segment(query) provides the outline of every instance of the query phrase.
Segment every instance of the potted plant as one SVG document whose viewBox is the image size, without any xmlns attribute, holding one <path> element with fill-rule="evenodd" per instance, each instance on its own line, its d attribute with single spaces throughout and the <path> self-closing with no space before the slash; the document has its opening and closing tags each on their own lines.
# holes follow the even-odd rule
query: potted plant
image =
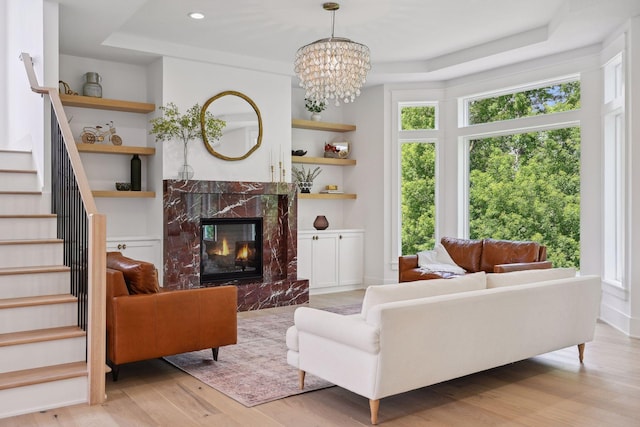
<svg viewBox="0 0 640 427">
<path fill-rule="evenodd" d="M 311 112 L 311 120 L 320 121 L 321 117 L 320 113 L 326 109 L 326 104 L 322 101 L 318 101 L 305 98 L 305 107 L 307 111 Z"/>
<path fill-rule="evenodd" d="M 183 164 L 179 172 L 179 178 L 185 180 L 191 179 L 194 173 L 192 168 L 188 164 L 187 160 L 188 154 L 188 142 L 197 139 L 202 140 L 202 128 L 200 120 L 201 108 L 197 103 L 187 110 L 185 114 L 180 114 L 177 106 L 173 103 L 169 103 L 165 106 L 158 107 L 164 115 L 155 118 L 150 121 L 152 127 L 149 133 L 155 135 L 156 141 L 180 140 L 183 144 L 183 151 L 184 159 Z M 206 136 L 209 141 L 217 141 L 222 135 L 222 131 L 226 125 L 226 121 L 218 119 L 211 113 L 207 111 L 205 114 L 204 124 Z"/>
<path fill-rule="evenodd" d="M 292 167 L 292 172 L 294 180 L 300 190 L 301 193 L 310 193 L 312 187 L 313 181 L 321 172 L 320 166 L 313 169 L 305 170 L 303 165 L 300 170 L 295 166 Z"/>
</svg>

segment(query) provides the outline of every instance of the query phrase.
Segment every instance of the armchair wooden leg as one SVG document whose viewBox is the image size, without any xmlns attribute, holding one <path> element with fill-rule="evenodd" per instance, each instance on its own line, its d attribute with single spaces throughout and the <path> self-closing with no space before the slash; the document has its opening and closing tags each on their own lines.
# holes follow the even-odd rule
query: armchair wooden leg
<svg viewBox="0 0 640 427">
<path fill-rule="evenodd" d="M 377 425 L 378 421 L 378 413 L 380 401 L 381 400 L 377 399 L 375 400 L 369 400 L 370 409 L 371 417 L 371 424 L 376 425 Z"/>
<path fill-rule="evenodd" d="M 299 386 L 301 390 L 304 389 L 305 373 L 306 375 L 305 371 L 301 370 L 298 371 L 299 381 Z"/>
<path fill-rule="evenodd" d="M 212 350 L 213 360 L 216 361 L 218 360 L 219 347 L 214 347 L 216 348 L 212 348 Z"/>
<path fill-rule="evenodd" d="M 585 343 L 583 343 L 578 345 L 579 359 L 580 363 L 583 363 L 584 355 Z"/>
</svg>

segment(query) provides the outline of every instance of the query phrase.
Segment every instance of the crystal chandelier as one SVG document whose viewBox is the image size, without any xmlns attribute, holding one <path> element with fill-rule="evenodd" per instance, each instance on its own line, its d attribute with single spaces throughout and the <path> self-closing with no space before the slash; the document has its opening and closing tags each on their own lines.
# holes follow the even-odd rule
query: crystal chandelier
<svg viewBox="0 0 640 427">
<path fill-rule="evenodd" d="M 366 81 L 366 75 L 370 68 L 369 48 L 362 44 L 354 42 L 346 38 L 334 37 L 335 11 L 339 9 L 339 3 L 324 3 L 322 8 L 332 12 L 332 26 L 331 37 L 319 40 L 302 47 L 297 51 L 294 65 L 294 69 L 300 80 L 300 86 L 306 90 L 305 98 L 318 102 L 323 102 L 327 103 L 329 99 L 335 99 L 335 104 L 353 102 L 360 93 L 360 89 Z"/>
</svg>

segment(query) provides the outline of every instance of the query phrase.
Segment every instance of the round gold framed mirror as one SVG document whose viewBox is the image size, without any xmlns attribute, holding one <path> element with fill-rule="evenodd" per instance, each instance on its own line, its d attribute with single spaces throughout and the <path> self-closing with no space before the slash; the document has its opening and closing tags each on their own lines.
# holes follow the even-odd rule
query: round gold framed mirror
<svg viewBox="0 0 640 427">
<path fill-rule="evenodd" d="M 260 111 L 252 99 L 242 93 L 235 91 L 224 91 L 212 97 L 205 102 L 200 113 L 200 120 L 204 145 L 212 155 L 223 160 L 234 161 L 245 159 L 249 156 L 261 145 L 263 129 Z M 212 113 L 215 118 L 225 122 L 221 137 L 215 141 L 209 141 L 205 135 L 205 122 L 207 112 Z"/>
</svg>

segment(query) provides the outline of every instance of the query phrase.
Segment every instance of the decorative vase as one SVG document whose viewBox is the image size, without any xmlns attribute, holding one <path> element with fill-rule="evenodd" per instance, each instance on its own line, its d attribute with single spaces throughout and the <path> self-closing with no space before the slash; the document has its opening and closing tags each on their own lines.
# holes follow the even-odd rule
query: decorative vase
<svg viewBox="0 0 640 427">
<path fill-rule="evenodd" d="M 85 96 L 101 98 L 102 96 L 102 88 L 100 84 L 101 78 L 98 73 L 94 72 L 88 72 L 84 74 L 85 82 L 83 86 L 83 95 Z"/>
<path fill-rule="evenodd" d="M 320 113 L 313 112 L 311 115 L 311 120 L 314 121 L 319 121 L 321 120 L 321 116 Z"/>
<path fill-rule="evenodd" d="M 131 189 L 133 191 L 141 191 L 141 160 L 138 155 L 139 154 L 134 154 L 131 160 L 131 177 L 130 175 Z"/>
<path fill-rule="evenodd" d="M 313 225 L 315 229 L 320 230 L 324 230 L 328 228 L 329 224 L 327 218 L 323 215 L 318 215 L 314 221 Z"/>
<path fill-rule="evenodd" d="M 183 146 L 183 164 L 179 170 L 178 175 L 179 179 L 187 181 L 193 178 L 194 174 L 194 170 L 188 163 L 188 143 L 184 141 Z"/>
<path fill-rule="evenodd" d="M 313 183 L 311 182 L 297 182 L 297 184 L 299 188 L 301 193 L 310 193 Z"/>
</svg>

